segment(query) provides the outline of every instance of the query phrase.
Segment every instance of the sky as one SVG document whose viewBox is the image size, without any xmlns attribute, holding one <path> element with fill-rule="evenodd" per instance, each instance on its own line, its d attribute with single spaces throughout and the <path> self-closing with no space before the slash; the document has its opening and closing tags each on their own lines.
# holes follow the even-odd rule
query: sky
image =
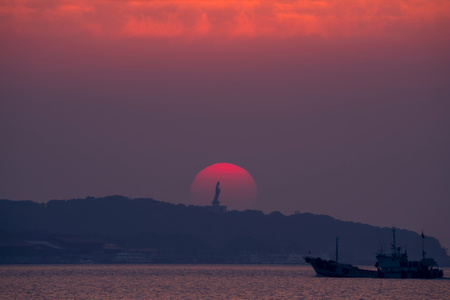
<svg viewBox="0 0 450 300">
<path fill-rule="evenodd" d="M 239 165 L 252 175 L 258 188 L 258 198 L 254 209 L 292 214 L 296 211 L 330 215 L 338 219 L 380 226 L 405 228 L 437 237 L 444 247 L 450 248 L 450 44 L 450 1 L 436 0 L 350 1 L 335 0 L 277 1 L 200 1 L 0 0 L 0 199 L 44 201 L 48 200 L 121 195 L 133 198 L 148 197 L 167 202 L 189 204 L 189 188 L 197 173 L 211 164 L 225 162 Z"/>
</svg>

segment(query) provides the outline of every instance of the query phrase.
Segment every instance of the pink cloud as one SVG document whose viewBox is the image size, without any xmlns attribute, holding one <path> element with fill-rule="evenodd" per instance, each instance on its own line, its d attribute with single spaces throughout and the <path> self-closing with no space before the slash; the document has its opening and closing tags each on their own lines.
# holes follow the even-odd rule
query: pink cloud
<svg viewBox="0 0 450 300">
<path fill-rule="evenodd" d="M 82 30 L 95 35 L 102 34 L 111 38 L 131 37 L 136 38 L 163 37 L 169 38 L 180 37 L 187 39 L 208 36 L 213 38 L 226 39 L 241 37 L 249 38 L 266 36 L 276 38 L 313 35 L 322 37 L 343 36 L 362 36 L 400 34 L 395 29 L 406 31 L 412 27 L 434 26 L 437 22 L 449 24 L 450 1 L 427 1 L 423 0 L 413 1 L 400 0 L 388 2 L 380 1 L 375 2 L 359 1 L 344 2 L 335 0 L 315 1 L 154 1 L 75 1 L 71 0 L 50 2 L 37 0 L 32 2 L 26 1 L 14 1 L 0 4 L 0 15 L 5 21 L 2 27 L 5 32 L 19 30 L 23 33 L 32 33 L 38 31 L 49 30 L 54 33 L 60 29 L 65 35 Z"/>
<path fill-rule="evenodd" d="M 183 32 L 184 28 L 181 22 L 178 20 L 177 15 L 169 15 L 166 20 L 162 21 L 157 21 L 152 18 L 148 16 L 138 16 L 130 15 L 126 17 L 127 20 L 123 26 L 121 32 L 124 36 L 139 37 L 172 37 L 180 35 Z"/>
</svg>

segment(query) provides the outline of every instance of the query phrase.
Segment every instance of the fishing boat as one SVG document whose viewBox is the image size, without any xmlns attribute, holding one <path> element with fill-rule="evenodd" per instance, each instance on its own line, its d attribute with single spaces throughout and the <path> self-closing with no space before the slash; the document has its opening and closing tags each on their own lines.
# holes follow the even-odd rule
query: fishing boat
<svg viewBox="0 0 450 300">
<path fill-rule="evenodd" d="M 345 264 L 332 260 L 325 260 L 318 257 L 317 258 L 309 257 L 304 257 L 305 261 L 310 264 L 314 269 L 317 275 L 321 276 L 332 277 L 338 277 L 361 278 L 374 278 L 378 277 L 378 272 L 359 268 L 350 264 Z"/>
<path fill-rule="evenodd" d="M 338 262 L 338 238 L 336 238 L 336 260 L 325 260 L 319 257 L 305 256 L 304 260 L 312 266 L 318 276 L 335 277 L 370 278 L 414 278 L 431 279 L 443 277 L 443 270 L 439 269 L 436 261 L 432 258 L 426 258 L 426 253 L 424 250 L 424 236 L 422 232 L 422 259 L 419 261 L 409 261 L 407 255 L 406 251 L 401 252 L 401 248 L 396 246 L 396 236 L 395 228 L 393 228 L 393 241 L 391 254 L 384 254 L 381 250 L 376 257 L 377 261 L 375 265 L 378 271 L 362 269 L 355 266 Z"/>
<path fill-rule="evenodd" d="M 393 228 L 393 243 L 391 246 L 391 254 L 386 254 L 379 252 L 376 257 L 377 261 L 375 265 L 377 267 L 379 278 L 422 278 L 424 279 L 443 278 L 443 270 L 439 269 L 436 261 L 432 258 L 426 258 L 426 253 L 424 249 L 424 241 L 425 237 L 422 232 L 422 259 L 418 261 L 408 261 L 407 251 L 401 252 L 401 248 L 396 246 L 396 241 L 395 228 Z"/>
<path fill-rule="evenodd" d="M 319 257 L 315 257 L 307 256 L 303 259 L 312 266 L 318 276 L 335 277 L 361 278 L 375 278 L 379 276 L 377 271 L 361 269 L 357 267 L 350 264 L 339 263 L 338 260 L 339 247 L 338 246 L 338 238 L 336 238 L 336 249 L 335 260 L 326 260 Z"/>
</svg>

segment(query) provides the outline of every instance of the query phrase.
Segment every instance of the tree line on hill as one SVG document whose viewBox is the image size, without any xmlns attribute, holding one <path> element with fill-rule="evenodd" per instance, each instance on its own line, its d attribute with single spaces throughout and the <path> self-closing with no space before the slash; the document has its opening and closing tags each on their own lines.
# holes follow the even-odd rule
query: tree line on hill
<svg viewBox="0 0 450 300">
<path fill-rule="evenodd" d="M 163 252 L 169 249 L 175 256 L 193 259 L 207 255 L 214 257 L 207 262 L 217 262 L 236 261 L 247 262 L 251 255 L 265 256 L 269 255 L 294 254 L 304 255 L 309 254 L 334 259 L 336 237 L 339 237 L 339 256 L 341 261 L 358 264 L 372 264 L 375 260 L 375 253 L 382 249 L 389 253 L 392 240 L 392 228 L 382 228 L 359 223 L 341 221 L 329 216 L 306 213 L 297 213 L 287 216 L 277 212 L 266 214 L 260 211 L 252 210 L 215 213 L 203 207 L 167 203 L 150 199 L 131 199 L 121 196 L 110 196 L 101 198 L 88 197 L 84 199 L 60 200 L 52 200 L 46 203 L 38 203 L 30 201 L 20 201 L 0 200 L 0 257 L 17 253 L 19 245 L 33 241 L 35 245 L 54 245 L 56 236 L 96 237 L 109 245 L 117 245 L 107 249 L 148 249 Z M 420 259 L 422 252 L 420 234 L 407 230 L 397 230 L 397 245 L 408 247 L 408 254 L 411 259 Z M 429 256 L 434 258 L 442 265 L 450 264 L 450 260 L 445 251 L 434 237 L 426 237 L 426 250 Z"/>
</svg>

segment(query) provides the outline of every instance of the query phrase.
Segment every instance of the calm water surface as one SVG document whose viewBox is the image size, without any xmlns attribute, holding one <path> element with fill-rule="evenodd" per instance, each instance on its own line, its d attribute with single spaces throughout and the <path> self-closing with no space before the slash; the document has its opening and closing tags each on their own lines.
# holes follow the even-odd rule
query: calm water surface
<svg viewBox="0 0 450 300">
<path fill-rule="evenodd" d="M 308 266 L 223 265 L 29 265 L 25 266 L 0 266 L 0 299 L 450 299 L 450 279 L 431 280 L 411 279 L 346 279 L 315 277 L 314 271 Z M 445 276 L 449 276 L 450 270 L 444 268 Z"/>
</svg>

